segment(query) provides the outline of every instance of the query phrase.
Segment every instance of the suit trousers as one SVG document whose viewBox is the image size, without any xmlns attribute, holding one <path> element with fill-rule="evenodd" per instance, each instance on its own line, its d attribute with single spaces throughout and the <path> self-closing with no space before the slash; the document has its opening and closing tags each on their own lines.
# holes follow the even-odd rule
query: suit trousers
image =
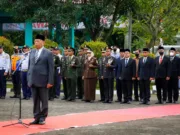
<svg viewBox="0 0 180 135">
<path fill-rule="evenodd" d="M 173 101 L 178 101 L 179 94 L 178 83 L 178 78 L 171 78 L 168 83 L 168 101 L 172 101 L 172 97 L 173 97 Z"/>
<path fill-rule="evenodd" d="M 104 89 L 105 91 L 104 90 L 105 97 L 105 101 L 113 101 L 114 87 L 114 78 L 106 78 L 102 79 L 104 80 Z"/>
<path fill-rule="evenodd" d="M 124 102 L 132 101 L 132 87 L 133 81 L 131 80 L 122 80 L 122 88 L 124 96 Z"/>
<path fill-rule="evenodd" d="M 138 79 L 136 78 L 137 79 L 133 81 L 134 83 L 134 98 L 135 100 L 139 100 L 139 96 L 141 100 L 142 99 L 143 99 L 141 88 L 139 92 L 140 83 Z"/>
<path fill-rule="evenodd" d="M 120 79 L 116 79 L 116 85 L 117 95 L 118 101 L 120 101 L 121 103 L 122 99 L 122 83 Z"/>
<path fill-rule="evenodd" d="M 57 82 L 56 85 L 56 96 L 60 96 L 61 88 L 61 77 L 62 76 L 58 75 L 56 77 Z"/>
<path fill-rule="evenodd" d="M 143 98 L 143 102 L 145 102 L 146 103 L 150 101 L 150 80 L 140 80 L 140 91 L 142 92 Z"/>
<path fill-rule="evenodd" d="M 6 94 L 6 76 L 4 76 L 4 74 L 5 70 L 0 70 L 0 97 L 4 96 L 5 98 Z"/>
<path fill-rule="evenodd" d="M 55 75 L 54 78 L 54 83 L 53 88 L 52 86 L 49 90 L 49 99 L 54 99 L 56 95 L 56 91 L 57 83 L 57 75 Z"/>
<path fill-rule="evenodd" d="M 34 118 L 38 120 L 41 119 L 45 120 L 48 114 L 48 91 L 50 91 L 46 88 L 40 87 L 36 87 L 32 86 L 32 90 L 33 102 L 33 108 Z"/>
<path fill-rule="evenodd" d="M 20 95 L 21 87 L 21 72 L 20 71 L 16 71 L 12 76 L 13 87 L 14 93 L 15 96 L 19 96 Z"/>
<path fill-rule="evenodd" d="M 104 87 L 104 83 L 103 79 L 99 79 L 99 80 L 100 94 L 101 100 L 105 100 Z"/>
<path fill-rule="evenodd" d="M 165 100 L 166 102 L 167 96 L 167 92 L 168 80 L 167 82 L 166 78 L 156 78 L 155 81 L 157 92 L 157 97 L 159 102 L 162 102 L 162 97 L 164 102 Z M 161 89 L 163 92 L 163 98 L 162 96 Z"/>
<path fill-rule="evenodd" d="M 67 78 L 66 82 L 67 80 L 67 89 L 68 95 L 68 99 L 75 100 L 76 98 L 76 78 Z"/>
<path fill-rule="evenodd" d="M 67 99 L 68 97 L 67 84 L 67 80 L 63 77 L 62 76 L 63 84 L 63 88 L 64 94 L 64 98 Z"/>
<path fill-rule="evenodd" d="M 79 99 L 82 99 L 84 94 L 84 83 L 82 77 L 83 76 L 79 76 L 77 79 L 77 95 Z"/>
</svg>

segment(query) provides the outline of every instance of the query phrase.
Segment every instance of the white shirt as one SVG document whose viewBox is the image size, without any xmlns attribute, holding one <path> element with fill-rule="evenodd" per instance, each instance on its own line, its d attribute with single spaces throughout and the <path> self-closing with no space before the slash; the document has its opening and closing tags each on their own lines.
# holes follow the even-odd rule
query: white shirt
<svg viewBox="0 0 180 135">
<path fill-rule="evenodd" d="M 58 71 L 59 75 L 61 71 L 61 68 L 59 67 L 57 67 Z M 61 61 L 62 55 L 61 54 L 56 55 L 58 56 Z"/>
<path fill-rule="evenodd" d="M 29 53 L 25 54 L 24 54 L 21 60 L 22 60 L 21 71 L 26 70 L 28 70 L 29 57 Z"/>
<path fill-rule="evenodd" d="M 161 57 L 163 62 L 164 54 L 163 56 L 159 56 L 159 61 L 160 63 L 160 58 L 161 60 Z"/>
<path fill-rule="evenodd" d="M 43 46 L 42 48 L 38 49 L 38 59 L 40 57 L 41 53 L 44 48 Z M 37 52 L 37 49 L 36 50 Z"/>
<path fill-rule="evenodd" d="M 9 71 L 10 67 L 10 58 L 9 54 L 8 54 L 4 52 L 3 51 L 1 55 L 0 53 L 0 70 L 3 70 L 4 69 L 6 73 Z"/>
</svg>

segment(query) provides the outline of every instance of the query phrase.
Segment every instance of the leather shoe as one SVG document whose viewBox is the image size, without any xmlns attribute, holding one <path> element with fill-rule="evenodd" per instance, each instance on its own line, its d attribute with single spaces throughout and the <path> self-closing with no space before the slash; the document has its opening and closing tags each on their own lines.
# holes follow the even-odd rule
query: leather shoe
<svg viewBox="0 0 180 135">
<path fill-rule="evenodd" d="M 15 94 L 14 96 L 10 96 L 10 98 L 17 98 L 17 96 Z"/>
<path fill-rule="evenodd" d="M 159 101 L 154 104 L 161 104 L 163 103 Z"/>
<path fill-rule="evenodd" d="M 2 96 L 1 99 L 5 99 L 5 96 Z"/>
<path fill-rule="evenodd" d="M 44 125 L 45 124 L 45 120 L 41 120 L 41 118 L 39 121 L 39 125 Z"/>
<path fill-rule="evenodd" d="M 29 123 L 29 125 L 34 125 L 39 124 L 39 120 L 35 119 L 35 120 Z"/>
</svg>

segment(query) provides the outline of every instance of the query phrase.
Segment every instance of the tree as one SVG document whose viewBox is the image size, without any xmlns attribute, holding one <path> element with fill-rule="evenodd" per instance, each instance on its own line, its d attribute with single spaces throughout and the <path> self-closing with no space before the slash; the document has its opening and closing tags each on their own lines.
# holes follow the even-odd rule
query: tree
<svg viewBox="0 0 180 135">
<path fill-rule="evenodd" d="M 141 0 L 137 0 L 137 3 L 138 7 L 133 17 L 134 21 L 134 26 L 138 26 L 137 32 L 134 28 L 133 30 L 133 34 L 140 40 L 147 39 L 143 41 L 146 42 L 146 47 L 150 48 L 154 46 L 156 43 L 159 37 L 163 37 L 167 39 L 168 35 L 172 35 L 169 37 L 175 36 L 179 28 L 179 21 L 178 21 L 180 13 L 179 6 L 180 8 L 180 0 L 153 0 L 149 1 Z M 142 33 L 144 34 L 142 39 L 141 35 Z M 140 35 L 137 34 L 141 33 L 140 34 Z"/>
</svg>

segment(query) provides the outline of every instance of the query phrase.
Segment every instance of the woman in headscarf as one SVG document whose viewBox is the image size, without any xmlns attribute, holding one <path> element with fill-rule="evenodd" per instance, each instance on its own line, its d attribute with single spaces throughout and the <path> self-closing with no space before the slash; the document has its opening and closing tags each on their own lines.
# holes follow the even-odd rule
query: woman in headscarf
<svg viewBox="0 0 180 135">
<path fill-rule="evenodd" d="M 95 70 L 98 66 L 97 60 L 94 56 L 94 53 L 93 52 L 89 50 L 87 53 L 87 57 L 84 64 L 84 72 L 83 76 L 84 82 L 84 98 L 85 102 L 90 102 L 95 100 L 96 82 L 97 84 L 97 75 L 95 71 Z"/>
</svg>

